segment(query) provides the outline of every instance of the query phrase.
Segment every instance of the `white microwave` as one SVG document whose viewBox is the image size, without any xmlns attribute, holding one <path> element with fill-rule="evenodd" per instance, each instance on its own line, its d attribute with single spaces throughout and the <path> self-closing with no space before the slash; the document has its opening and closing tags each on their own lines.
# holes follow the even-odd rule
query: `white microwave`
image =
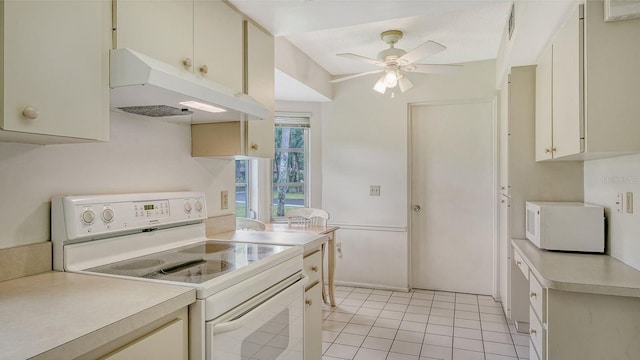
<svg viewBox="0 0 640 360">
<path fill-rule="evenodd" d="M 553 250 L 583 252 L 603 253 L 605 244 L 605 225 L 604 208 L 600 206 L 576 202 L 526 202 L 526 237 L 537 246 L 542 249 Z"/>
</svg>

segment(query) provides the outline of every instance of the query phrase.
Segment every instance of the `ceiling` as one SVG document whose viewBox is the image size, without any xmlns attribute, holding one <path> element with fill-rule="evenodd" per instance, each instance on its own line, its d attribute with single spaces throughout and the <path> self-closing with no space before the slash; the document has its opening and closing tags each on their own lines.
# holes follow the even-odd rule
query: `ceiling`
<svg viewBox="0 0 640 360">
<path fill-rule="evenodd" d="M 300 0 L 229 0 L 232 4 L 276 36 L 283 36 L 334 76 L 362 72 L 376 69 L 375 65 L 338 57 L 338 53 L 354 53 L 375 59 L 378 52 L 388 47 L 380 38 L 380 32 L 393 29 L 404 31 L 404 36 L 395 47 L 409 51 L 430 39 L 448 47 L 446 51 L 420 61 L 418 63 L 441 64 L 461 63 L 492 59 L 497 57 L 504 28 L 513 2 L 504 0 Z M 293 80 L 278 76 L 276 80 L 276 99 L 293 100 L 286 97 L 301 96 L 300 88 L 289 92 Z M 538 0 L 531 3 L 543 4 L 566 3 L 566 0 Z M 294 100 L 313 101 L 312 93 Z M 540 16 L 549 17 L 548 4 Z M 539 28 L 534 32 L 546 37 L 545 30 Z"/>
</svg>

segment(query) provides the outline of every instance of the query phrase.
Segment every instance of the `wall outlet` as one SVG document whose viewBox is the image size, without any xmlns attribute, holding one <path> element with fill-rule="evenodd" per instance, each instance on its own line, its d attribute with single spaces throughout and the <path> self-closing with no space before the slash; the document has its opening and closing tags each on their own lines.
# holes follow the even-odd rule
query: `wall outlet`
<svg viewBox="0 0 640 360">
<path fill-rule="evenodd" d="M 229 203 L 228 192 L 227 190 L 223 190 L 222 192 L 221 190 L 221 209 L 224 210 L 229 208 Z"/>
<path fill-rule="evenodd" d="M 339 257 L 341 258 L 342 256 L 342 251 L 341 242 L 337 242 L 339 243 L 336 243 L 336 252 L 337 252 Z"/>
<path fill-rule="evenodd" d="M 370 185 L 370 196 L 380 196 L 380 185 Z"/>
<path fill-rule="evenodd" d="M 625 200 L 626 208 L 626 213 L 633 213 L 633 192 L 626 192 Z"/>
</svg>

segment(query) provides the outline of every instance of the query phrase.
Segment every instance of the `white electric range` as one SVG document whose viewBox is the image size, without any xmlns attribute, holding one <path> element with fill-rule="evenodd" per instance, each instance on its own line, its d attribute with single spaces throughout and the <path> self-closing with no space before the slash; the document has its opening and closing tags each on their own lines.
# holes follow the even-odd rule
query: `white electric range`
<svg viewBox="0 0 640 360">
<path fill-rule="evenodd" d="M 52 233 L 54 270 L 58 270 L 195 287 L 197 301 L 189 307 L 189 358 L 212 360 L 258 359 L 267 360 L 303 360 L 303 348 L 304 286 L 307 280 L 302 271 L 302 251 L 300 247 L 207 240 L 204 221 L 207 217 L 204 194 L 193 192 L 159 193 L 54 197 L 52 201 Z"/>
</svg>

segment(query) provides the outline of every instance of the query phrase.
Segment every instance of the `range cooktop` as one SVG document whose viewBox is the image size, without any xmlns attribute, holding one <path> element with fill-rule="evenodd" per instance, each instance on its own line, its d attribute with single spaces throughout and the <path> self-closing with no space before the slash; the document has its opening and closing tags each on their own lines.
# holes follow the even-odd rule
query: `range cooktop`
<svg viewBox="0 0 640 360">
<path fill-rule="evenodd" d="M 219 241 L 205 241 L 202 242 L 148 255 L 133 258 L 109 264 L 87 269 L 85 271 L 105 274 L 199 284 L 235 270 L 245 267 L 255 262 L 262 260 L 291 248 L 290 246 L 283 246 L 263 244 L 241 243 L 234 243 Z"/>
</svg>

